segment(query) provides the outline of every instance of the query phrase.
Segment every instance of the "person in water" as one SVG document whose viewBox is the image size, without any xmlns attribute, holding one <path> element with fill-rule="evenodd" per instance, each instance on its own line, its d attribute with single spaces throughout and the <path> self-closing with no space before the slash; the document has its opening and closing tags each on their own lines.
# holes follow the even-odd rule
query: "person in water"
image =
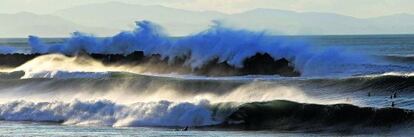
<svg viewBox="0 0 414 137">
<path fill-rule="evenodd" d="M 190 127 L 186 126 L 185 128 L 179 129 L 175 129 L 175 131 L 188 131 L 188 128 Z"/>
</svg>

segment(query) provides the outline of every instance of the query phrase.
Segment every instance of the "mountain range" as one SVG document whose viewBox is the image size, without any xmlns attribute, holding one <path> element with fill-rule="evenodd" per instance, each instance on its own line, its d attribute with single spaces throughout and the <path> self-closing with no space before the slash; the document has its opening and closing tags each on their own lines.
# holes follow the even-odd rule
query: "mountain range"
<svg viewBox="0 0 414 137">
<path fill-rule="evenodd" d="M 354 34 L 410 34 L 414 33 L 414 15 L 408 14 L 398 14 L 369 18 L 359 18 L 331 13 L 309 12 L 299 12 L 271 9 L 257 9 L 235 14 L 227 14 L 211 11 L 203 11 L 205 12 L 183 10 L 160 6 L 150 6 L 134 5 L 117 2 L 109 2 L 107 3 L 84 5 L 62 10 L 46 15 L 42 15 L 24 12 L 12 14 L 0 14 L 0 37 L 25 37 L 28 35 L 36 35 L 46 37 L 64 37 L 75 31 L 79 31 L 91 33 L 101 36 L 106 36 L 114 34 L 122 30 L 131 30 L 134 26 L 134 21 L 147 20 L 157 23 L 164 27 L 168 33 L 175 36 L 186 35 L 204 30 L 211 24 L 213 20 L 217 20 L 226 26 L 261 31 L 265 31 L 278 34 L 297 35 L 331 35 Z"/>
</svg>

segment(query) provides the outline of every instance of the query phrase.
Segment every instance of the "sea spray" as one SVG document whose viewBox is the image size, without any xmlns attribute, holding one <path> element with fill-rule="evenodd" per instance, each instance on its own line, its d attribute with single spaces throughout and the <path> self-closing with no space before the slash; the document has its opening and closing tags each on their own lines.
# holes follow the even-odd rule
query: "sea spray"
<svg viewBox="0 0 414 137">
<path fill-rule="evenodd" d="M 283 58 L 289 60 L 296 70 L 300 72 L 305 76 L 320 75 L 328 75 L 342 71 L 346 71 L 351 66 L 366 63 L 369 59 L 361 55 L 345 53 L 337 49 L 333 49 L 322 51 L 314 51 L 308 43 L 291 40 L 285 37 L 281 37 L 269 35 L 263 32 L 255 32 L 239 29 L 224 27 L 218 23 L 212 26 L 208 29 L 199 33 L 173 40 L 163 31 L 162 27 L 151 22 L 147 21 L 136 22 L 137 26 L 133 31 L 128 31 L 122 32 L 112 37 L 102 38 L 97 38 L 92 35 L 78 32 L 73 33 L 71 37 L 62 44 L 57 44 L 49 45 L 42 43 L 40 39 L 34 36 L 29 36 L 29 44 L 32 48 L 32 53 L 60 53 L 69 55 L 73 55 L 81 52 L 105 54 L 128 54 L 137 51 L 142 51 L 146 56 L 155 55 L 160 55 L 161 59 L 168 59 L 170 63 L 178 59 L 185 59 L 184 65 L 189 66 L 194 69 L 202 67 L 211 61 L 217 59 L 218 63 L 224 62 L 236 68 L 242 68 L 244 60 L 257 54 L 257 53 L 268 54 L 275 60 Z"/>
<path fill-rule="evenodd" d="M 41 102 L 37 103 L 24 101 L 15 101 L 0 105 L 0 119 L 11 121 L 28 121 L 51 122 L 63 122 L 63 124 L 78 125 L 89 125 L 112 126 L 195 126 L 203 126 L 217 124 L 222 121 L 214 121 L 212 113 L 209 107 L 209 102 L 204 100 L 194 103 L 183 102 L 181 103 L 176 103 L 167 101 L 151 102 L 140 102 L 128 105 L 117 104 L 106 100 L 84 102 L 75 100 L 71 102 Z"/>
</svg>

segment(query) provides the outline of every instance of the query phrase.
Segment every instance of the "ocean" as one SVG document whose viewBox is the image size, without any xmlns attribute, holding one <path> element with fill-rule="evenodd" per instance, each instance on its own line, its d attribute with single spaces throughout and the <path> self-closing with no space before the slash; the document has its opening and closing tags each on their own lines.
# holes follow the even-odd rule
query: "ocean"
<svg viewBox="0 0 414 137">
<path fill-rule="evenodd" d="M 173 38 L 160 32 L 147 22 L 142 22 L 135 31 L 121 33 L 112 37 L 98 38 L 88 34 L 76 33 L 70 38 L 41 38 L 34 36 L 27 38 L 0 38 L 0 94 L 0 134 L 7 136 L 246 136 L 408 136 L 413 134 L 414 106 L 414 35 L 360 35 L 316 36 L 275 36 L 263 33 L 217 27 L 190 36 Z"/>
</svg>

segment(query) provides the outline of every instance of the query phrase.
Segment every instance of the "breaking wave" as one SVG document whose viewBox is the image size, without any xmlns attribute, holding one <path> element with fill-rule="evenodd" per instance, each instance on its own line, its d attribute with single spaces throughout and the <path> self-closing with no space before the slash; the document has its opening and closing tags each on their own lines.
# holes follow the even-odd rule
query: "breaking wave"
<svg viewBox="0 0 414 137">
<path fill-rule="evenodd" d="M 344 71 L 349 64 L 362 64 L 368 61 L 367 57 L 349 53 L 345 53 L 339 49 L 329 49 L 321 52 L 312 50 L 310 45 L 306 43 L 281 37 L 268 35 L 263 32 L 254 32 L 223 27 L 219 22 L 215 22 L 210 29 L 193 35 L 175 39 L 170 38 L 163 31 L 162 27 L 148 21 L 137 22 L 137 28 L 129 32 L 122 32 L 112 37 L 104 38 L 97 38 L 92 35 L 78 32 L 73 33 L 71 38 L 67 39 L 63 44 L 51 44 L 53 45 L 44 44 L 37 36 L 29 36 L 29 44 L 32 48 L 32 53 L 60 53 L 68 55 L 73 55 L 82 52 L 101 54 L 122 54 L 127 55 L 137 51 L 142 51 L 145 56 L 159 55 L 162 60 L 168 60 L 169 64 L 177 61 L 184 60 L 184 65 L 189 66 L 194 69 L 200 68 L 212 61 L 217 61 L 217 63 L 225 63 L 236 68 L 242 68 L 244 60 L 257 54 L 268 54 L 275 60 L 286 59 L 294 66 L 295 70 L 300 72 L 304 75 L 329 75 L 329 72 Z"/>
<path fill-rule="evenodd" d="M 390 73 L 378 75 L 343 78 L 283 78 L 254 76 L 234 77 L 193 77 L 159 76 L 122 72 L 67 72 L 63 71 L 48 75 L 26 75 L 24 70 L 1 74 L 0 84 L 2 97 L 2 102 L 0 106 L 0 120 L 56 122 L 71 125 L 90 125 L 122 127 L 139 126 L 182 127 L 190 126 L 225 129 L 250 130 L 294 130 L 316 131 L 341 130 L 352 127 L 358 127 L 350 130 L 365 128 L 373 128 L 406 125 L 412 124 L 414 111 L 396 108 L 364 108 L 346 104 L 333 105 L 339 103 L 348 103 L 345 98 L 336 98 L 329 96 L 342 95 L 329 86 L 337 88 L 339 86 L 350 87 L 356 90 L 365 90 L 369 89 L 388 92 L 392 87 L 401 92 L 413 90 L 412 74 L 398 73 Z M 331 90 L 330 95 L 326 95 L 322 92 L 318 92 L 319 97 L 314 97 L 311 92 L 303 91 L 305 85 L 318 85 L 327 90 Z M 396 100 L 397 106 L 405 108 L 414 108 L 413 105 L 404 106 Z M 14 79 L 13 76 L 27 77 Z M 17 97 L 24 101 L 14 101 Z M 362 117 L 354 117 L 354 113 L 359 115 Z M 348 88 L 340 88 L 345 92 Z M 291 101 L 280 101 L 280 99 Z M 315 103 L 319 105 L 305 103 Z"/>
<path fill-rule="evenodd" d="M 248 83 L 257 82 L 272 83 L 282 85 L 300 85 L 305 87 L 302 88 L 307 88 L 306 86 L 316 86 L 328 88 L 329 87 L 335 87 L 341 89 L 341 91 L 362 91 L 385 92 L 398 91 L 402 92 L 404 91 L 411 92 L 414 88 L 414 76 L 412 73 L 396 72 L 390 72 L 382 74 L 359 76 L 336 78 L 325 77 L 319 78 L 285 78 L 274 76 L 257 75 L 224 77 L 210 77 L 187 75 L 164 74 L 138 73 L 121 71 L 100 71 L 99 69 L 96 71 L 82 71 L 48 70 L 37 70 L 5 72 L 0 72 L 0 80 L 25 79 L 35 81 L 39 79 L 43 79 L 53 81 L 66 81 L 87 80 L 90 82 L 94 81 L 99 82 L 103 82 L 102 80 L 109 82 L 124 81 L 128 80 L 137 82 L 138 83 L 145 83 L 145 81 L 149 81 L 157 83 L 164 81 L 171 82 L 175 84 L 183 84 L 183 86 L 189 83 L 200 85 L 205 84 L 205 89 L 212 85 L 207 83 L 220 83 L 227 84 L 225 89 L 230 89 Z M 223 88 L 220 92 L 225 92 Z M 296 83 L 297 84 L 292 84 L 288 82 Z M 82 84 L 80 83 L 72 83 L 75 84 Z M 211 87 L 210 87 L 210 89 L 216 89 Z M 7 87 L 9 86 L 5 85 L 3 86 Z M 203 88 L 195 86 L 198 88 Z"/>
<path fill-rule="evenodd" d="M 133 31 L 125 31 L 111 37 L 99 38 L 89 34 L 76 32 L 69 38 L 55 44 L 45 43 L 37 36 L 29 36 L 30 54 L 19 54 L 19 49 L 11 47 L 0 47 L 0 66 L 9 63 L 9 68 L 1 68 L 0 77 L 0 120 L 19 121 L 40 121 L 55 122 L 72 125 L 138 126 L 184 127 L 188 126 L 256 130 L 268 129 L 285 130 L 308 130 L 315 131 L 327 129 L 340 130 L 344 127 L 387 127 L 397 125 L 411 125 L 414 119 L 414 105 L 412 101 L 414 86 L 414 78 L 411 66 L 402 66 L 379 61 L 379 63 L 363 55 L 347 53 L 339 49 L 313 50 L 312 46 L 303 41 L 292 40 L 286 37 L 273 36 L 265 33 L 223 27 L 218 21 L 210 29 L 188 36 L 177 38 L 170 37 L 163 31 L 162 27 L 147 21 L 141 21 Z M 412 57 L 386 57 L 387 59 L 407 63 Z M 229 75 L 202 75 L 216 72 L 224 73 Z M 398 92 L 398 98 L 389 98 L 389 94 Z M 298 71 L 301 77 L 282 77 L 285 76 L 298 76 Z M 280 71 L 272 70 L 279 67 Z M 391 102 L 394 107 L 389 109 Z M 279 72 L 289 72 L 283 75 Z"/>
<path fill-rule="evenodd" d="M 229 102 L 225 103 L 212 104 L 205 100 L 194 103 L 183 102 L 177 103 L 166 101 L 138 103 L 128 104 L 130 105 L 117 104 L 110 101 L 91 101 L 85 102 L 79 101 L 75 101 L 67 103 L 61 102 L 41 102 L 37 103 L 22 101 L 15 101 L 0 105 L 0 119 L 12 121 L 26 121 L 57 122 L 72 125 L 92 125 L 121 127 L 124 126 L 147 126 L 170 127 L 184 127 L 189 126 L 196 127 L 200 127 L 204 126 L 245 130 L 264 130 L 269 129 L 276 130 L 327 131 L 334 131 L 355 130 L 363 128 L 375 128 L 402 125 L 411 125 L 414 119 L 414 111 L 395 108 L 366 108 L 343 104 L 326 105 L 310 104 L 306 104 L 282 100 L 277 100 L 266 102 L 257 102 L 242 104 L 233 103 Z"/>
<path fill-rule="evenodd" d="M 209 101 L 201 101 L 195 104 L 189 103 L 176 103 L 165 101 L 156 102 L 136 103 L 129 105 L 118 104 L 108 101 L 91 101 L 87 102 L 75 101 L 67 103 L 61 102 L 42 102 L 38 103 L 22 101 L 16 101 L 0 105 L 0 120 L 17 121 L 28 121 L 51 122 L 56 122 L 73 125 L 88 125 L 111 126 L 199 126 L 212 125 L 220 122 L 213 119 L 211 110 L 209 110 Z"/>
</svg>

